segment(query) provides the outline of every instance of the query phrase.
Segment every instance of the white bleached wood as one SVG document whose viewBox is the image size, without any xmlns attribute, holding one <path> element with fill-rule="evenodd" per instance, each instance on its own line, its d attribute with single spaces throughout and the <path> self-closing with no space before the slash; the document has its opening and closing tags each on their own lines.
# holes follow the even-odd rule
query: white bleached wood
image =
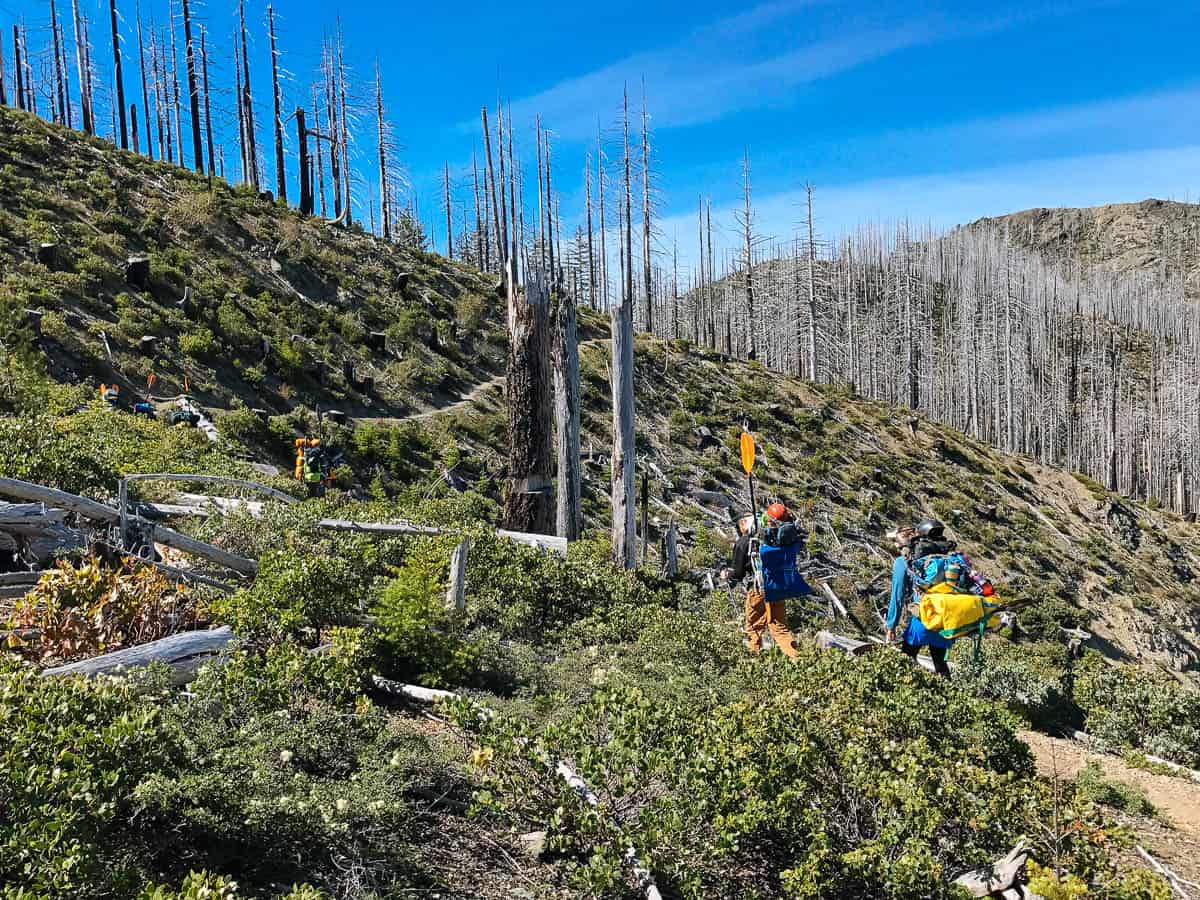
<svg viewBox="0 0 1200 900">
<path fill-rule="evenodd" d="M 42 676 L 84 675 L 88 676 L 120 674 L 131 669 L 147 666 L 154 662 L 162 662 L 172 669 L 171 683 L 178 685 L 190 681 L 201 666 L 231 646 L 236 639 L 228 626 L 212 630 L 184 632 L 142 645 L 128 648 L 81 661 L 43 670 Z"/>
</svg>

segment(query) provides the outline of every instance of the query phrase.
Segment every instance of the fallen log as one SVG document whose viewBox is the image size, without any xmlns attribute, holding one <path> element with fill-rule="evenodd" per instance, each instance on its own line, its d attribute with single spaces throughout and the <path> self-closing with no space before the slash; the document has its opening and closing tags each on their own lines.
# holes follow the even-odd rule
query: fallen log
<svg viewBox="0 0 1200 900">
<path fill-rule="evenodd" d="M 230 647 L 236 639 L 228 626 L 210 630 L 184 632 L 142 645 L 128 648 L 81 661 L 43 670 L 42 676 L 81 675 L 88 677 L 99 675 L 117 675 L 132 669 L 147 666 L 154 662 L 161 662 L 172 668 L 171 683 L 177 686 L 191 681 L 201 666 Z"/>
<path fill-rule="evenodd" d="M 99 502 L 55 489 L 11 478 L 0 478 L 0 495 L 42 502 L 76 513 L 86 518 L 106 522 L 118 522 L 121 516 L 117 509 Z M 184 552 L 203 557 L 242 574 L 254 574 L 258 568 L 256 562 L 160 525 L 153 525 L 151 539 Z"/>
<path fill-rule="evenodd" d="M 407 534 L 428 535 L 437 535 L 449 533 L 449 529 L 418 525 L 408 522 L 382 523 L 332 519 L 323 519 L 316 522 L 319 527 L 333 530 L 386 535 L 403 535 Z M 496 529 L 496 534 L 502 537 L 542 549 L 565 555 L 567 551 L 567 539 L 555 536 Z"/>
<path fill-rule="evenodd" d="M 0 586 L 27 585 L 31 585 L 36 584 L 44 573 L 40 570 L 36 571 L 14 572 L 0 574 Z"/>
<path fill-rule="evenodd" d="M 823 630 L 816 633 L 816 644 L 819 648 L 838 650 L 851 656 L 860 656 L 882 645 L 847 637 Z"/>
</svg>

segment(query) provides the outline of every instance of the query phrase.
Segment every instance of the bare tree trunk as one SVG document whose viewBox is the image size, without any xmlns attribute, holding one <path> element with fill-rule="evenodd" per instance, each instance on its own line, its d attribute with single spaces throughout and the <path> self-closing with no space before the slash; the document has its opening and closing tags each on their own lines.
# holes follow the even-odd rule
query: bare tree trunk
<svg viewBox="0 0 1200 900">
<path fill-rule="evenodd" d="M 119 39 L 116 0 L 109 0 L 116 94 L 116 103 L 119 114 L 120 134 L 120 149 L 128 149 L 128 134 L 122 72 L 122 65 Z"/>
<path fill-rule="evenodd" d="M 21 26 L 22 53 L 25 63 L 25 79 L 27 94 L 27 109 L 36 115 L 39 113 L 37 101 L 37 88 L 31 55 L 29 51 L 28 30 L 22 17 Z"/>
<path fill-rule="evenodd" d="M 211 109 L 209 80 L 208 59 L 206 47 L 206 39 L 207 29 L 201 28 L 201 57 L 204 100 L 204 113 L 209 177 L 210 185 L 214 171 L 214 144 Z"/>
<path fill-rule="evenodd" d="M 245 150 L 248 181 L 258 191 L 261 182 L 258 171 L 257 153 L 251 84 L 249 72 L 247 35 L 244 16 L 244 0 L 239 0 L 238 11 L 239 17 L 241 55 L 242 89 L 241 103 L 243 126 L 245 134 Z"/>
<path fill-rule="evenodd" d="M 478 167 L 476 153 L 473 146 L 472 159 L 473 191 L 475 215 L 475 245 L 476 265 L 482 271 L 487 271 L 483 253 L 483 242 L 485 238 L 483 226 L 481 219 L 481 210 L 478 173 Z"/>
<path fill-rule="evenodd" d="M 57 99 L 59 119 L 69 127 L 69 118 L 68 93 L 65 87 L 66 72 L 62 63 L 59 25 L 57 16 L 55 0 L 50 0 L 50 7 L 52 38 L 52 49 L 54 56 L 55 91 Z"/>
<path fill-rule="evenodd" d="M 4 105 L 8 105 L 8 100 L 6 92 L 5 79 L 3 47 L 3 35 L 0 33 L 0 106 Z"/>
<path fill-rule="evenodd" d="M 386 162 L 386 143 L 380 69 L 377 59 L 376 64 L 375 90 L 378 137 L 379 173 L 381 197 L 381 214 L 382 236 L 385 241 L 390 241 L 392 237 L 391 223 L 389 218 L 388 195 L 388 180 Z"/>
<path fill-rule="evenodd" d="M 331 170 L 331 184 L 333 195 L 333 208 L 335 220 L 341 220 L 341 214 L 343 193 L 341 182 L 340 151 L 340 128 L 337 109 L 334 75 L 334 56 L 331 46 L 326 50 L 326 97 L 329 127 L 329 150 Z"/>
<path fill-rule="evenodd" d="M 152 22 L 153 45 L 151 51 L 154 64 L 154 72 L 156 99 L 156 115 L 160 152 L 160 157 L 174 163 L 173 143 L 166 81 L 167 72 L 164 53 L 161 43 L 161 37 L 155 30 Z"/>
<path fill-rule="evenodd" d="M 753 261 L 753 223 L 751 203 L 750 165 L 748 151 L 744 157 L 743 171 L 744 177 L 744 207 L 742 218 L 744 245 L 744 257 L 743 261 L 746 290 L 746 320 L 749 343 L 748 358 L 753 361 L 758 358 L 756 331 Z"/>
<path fill-rule="evenodd" d="M 809 321 L 808 322 L 808 360 L 809 378 L 818 382 L 817 361 L 817 317 L 815 287 L 815 248 L 812 206 L 812 187 L 810 183 L 806 188 L 807 220 L 808 239 L 807 244 L 807 280 Z"/>
<path fill-rule="evenodd" d="M 614 441 L 612 459 L 612 545 L 615 564 L 630 570 L 636 566 L 635 471 L 636 456 L 635 437 L 633 317 L 633 295 L 630 162 L 628 135 L 628 104 L 626 91 L 624 102 L 624 159 L 623 262 L 621 303 L 611 310 L 613 430 Z"/>
<path fill-rule="evenodd" d="M 195 51 L 192 33 L 189 0 L 182 0 L 185 40 L 185 59 L 193 142 L 194 164 L 195 172 L 204 173 L 204 158 L 201 131 L 199 91 L 195 58 Z"/>
<path fill-rule="evenodd" d="M 311 215 L 313 211 L 312 175 L 308 147 L 308 136 L 305 112 L 301 106 L 294 111 L 297 124 L 297 137 L 300 193 L 299 210 L 302 215 Z"/>
<path fill-rule="evenodd" d="M 349 127 L 347 105 L 346 74 L 344 64 L 344 45 L 339 18 L 338 25 L 337 68 L 339 99 L 339 121 L 341 144 L 341 165 L 343 176 L 344 199 L 343 214 L 343 223 L 347 228 L 351 224 L 352 214 L 352 175 L 349 159 Z"/>
<path fill-rule="evenodd" d="M 317 179 L 317 186 L 319 197 L 319 212 L 321 217 L 325 219 L 327 212 L 323 157 L 321 151 L 320 103 L 317 89 L 314 84 L 313 93 L 314 129 L 316 136 L 316 140 L 313 157 L 315 161 L 315 167 Z"/>
<path fill-rule="evenodd" d="M 22 51 L 19 24 L 13 24 L 13 37 L 15 80 L 14 90 L 17 98 L 17 109 L 26 110 L 26 94 L 24 84 L 24 68 L 22 58 Z"/>
<path fill-rule="evenodd" d="M 588 291 L 589 307 L 593 310 L 597 309 L 596 270 L 596 262 L 593 247 L 593 232 L 590 163 L 590 158 L 585 157 L 585 193 L 588 269 Z"/>
<path fill-rule="evenodd" d="M 136 104 L 130 104 L 130 124 L 132 139 L 133 150 L 136 154 L 140 152 L 139 145 L 138 124 L 136 110 Z"/>
<path fill-rule="evenodd" d="M 184 145 L 182 127 L 181 98 L 178 69 L 178 58 L 174 20 L 173 4 L 171 2 L 169 23 L 170 27 L 170 50 L 171 54 L 170 65 L 170 99 L 174 120 L 174 136 L 178 159 L 178 164 L 183 168 L 186 164 L 183 148 Z"/>
<path fill-rule="evenodd" d="M 575 300 L 570 293 L 559 293 L 557 297 L 554 352 L 554 379 L 557 463 L 557 535 L 570 541 L 578 539 L 582 530 L 580 452 L 580 381 Z"/>
<path fill-rule="evenodd" d="M 94 112 L 92 102 L 90 68 L 87 57 L 87 23 L 80 17 L 77 0 L 72 0 L 73 25 L 75 34 L 76 56 L 80 94 L 81 115 L 85 134 L 95 135 Z"/>
<path fill-rule="evenodd" d="M 598 198 L 599 216 L 600 264 L 600 303 L 607 308 L 609 302 L 605 218 L 603 150 L 598 124 L 597 146 Z"/>
<path fill-rule="evenodd" d="M 151 124 L 151 112 L 149 102 L 145 55 L 145 50 L 143 42 L 140 14 L 140 6 L 135 5 L 136 30 L 138 45 L 140 75 L 143 101 L 143 109 L 148 157 L 153 160 L 155 156 Z"/>
<path fill-rule="evenodd" d="M 645 320 L 647 333 L 654 334 L 654 297 L 652 284 L 651 235 L 650 195 L 650 150 L 648 136 L 648 117 L 643 84 L 642 137 L 643 236 L 643 285 L 645 300 Z"/>
<path fill-rule="evenodd" d="M 276 190 L 277 198 L 286 204 L 287 200 L 287 181 L 284 157 L 281 92 L 279 80 L 278 55 L 273 13 L 273 5 L 268 4 L 268 18 L 273 96 L 273 118 L 276 177 Z"/>
<path fill-rule="evenodd" d="M 551 333 L 549 295 L 544 276 L 538 270 L 530 280 L 524 292 L 512 284 L 509 292 L 508 313 L 510 338 L 505 392 L 508 410 L 509 444 L 509 482 L 505 500 L 505 527 L 512 530 L 548 534 L 553 524 L 552 485 L 550 479 L 552 429 L 549 362 Z"/>
<path fill-rule="evenodd" d="M 483 106 L 481 113 L 484 134 L 487 178 L 490 183 L 491 190 L 492 218 L 496 246 L 500 261 L 505 271 L 502 277 L 507 284 L 507 265 L 506 261 L 507 253 L 504 242 L 506 238 L 506 224 L 502 226 L 500 206 L 496 183 L 496 170 L 494 166 L 491 144 L 490 131 L 490 123 L 487 108 Z"/>
<path fill-rule="evenodd" d="M 447 258 L 453 260 L 454 258 L 454 253 L 452 231 L 452 211 L 450 191 L 450 186 L 448 162 L 444 166 L 444 195 L 446 227 Z"/>
</svg>

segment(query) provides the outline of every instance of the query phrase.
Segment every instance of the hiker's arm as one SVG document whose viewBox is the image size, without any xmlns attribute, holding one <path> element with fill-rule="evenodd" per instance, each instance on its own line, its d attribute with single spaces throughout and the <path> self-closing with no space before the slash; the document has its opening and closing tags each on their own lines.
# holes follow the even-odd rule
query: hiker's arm
<svg viewBox="0 0 1200 900">
<path fill-rule="evenodd" d="M 898 627 L 906 599 L 908 575 L 907 570 L 907 560 L 901 556 L 896 559 L 893 567 L 889 607 L 886 622 L 889 637 L 894 636 L 894 631 Z"/>
</svg>

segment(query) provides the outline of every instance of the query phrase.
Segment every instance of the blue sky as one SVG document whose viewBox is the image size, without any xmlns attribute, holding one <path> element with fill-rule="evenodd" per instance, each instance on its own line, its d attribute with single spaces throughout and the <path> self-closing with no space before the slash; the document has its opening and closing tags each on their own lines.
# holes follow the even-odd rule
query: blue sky
<svg viewBox="0 0 1200 900">
<path fill-rule="evenodd" d="M 829 239 L 863 221 L 911 220 L 940 226 L 1028 207 L 1132 201 L 1152 196 L 1194 199 L 1200 190 L 1200 70 L 1195 64 L 1200 12 L 1191 3 L 1079 0 L 1012 5 L 960 2 L 862 4 L 824 0 L 783 0 L 742 6 L 698 0 L 656 3 L 615 0 L 600 7 L 514 0 L 506 4 L 405 5 L 380 2 L 345 4 L 340 10 L 349 64 L 365 85 L 379 59 L 389 117 L 423 218 L 436 219 L 442 164 L 449 162 L 458 198 L 468 199 L 471 146 L 479 140 L 479 107 L 502 94 L 518 126 L 518 153 L 532 166 L 533 117 L 539 113 L 553 135 L 556 173 L 565 219 L 572 221 L 582 208 L 582 167 L 600 126 L 612 158 L 616 158 L 621 87 L 628 83 L 633 105 L 640 107 L 643 81 L 651 117 L 659 248 L 666 252 L 677 235 L 685 262 L 691 257 L 697 196 L 711 196 L 716 223 L 731 241 L 743 153 L 751 156 L 758 232 L 785 240 L 800 218 L 798 200 L 805 181 L 815 185 L 818 229 Z M 307 100 L 321 32 L 335 27 L 339 9 L 313 0 L 297 0 L 277 7 L 288 109 Z M 254 34 L 255 84 L 263 124 L 269 122 L 265 5 L 255 0 L 246 7 Z M 196 0 L 197 16 L 210 28 L 212 44 L 227 49 L 236 19 L 232 0 Z M 24 14 L 36 47 L 48 16 L 44 3 L 0 0 L 0 18 L 10 51 L 12 18 Z M 92 19 L 96 58 L 104 58 L 106 0 L 78 0 Z M 365 127 L 359 141 L 364 177 L 358 201 L 367 202 L 373 140 Z M 232 81 L 232 62 L 226 51 L 213 74 L 221 91 Z M 142 16 L 166 19 L 166 0 L 142 0 Z M 128 47 L 132 45 L 133 0 L 119 0 Z M 440 250 L 444 227 L 430 228 Z"/>
</svg>

